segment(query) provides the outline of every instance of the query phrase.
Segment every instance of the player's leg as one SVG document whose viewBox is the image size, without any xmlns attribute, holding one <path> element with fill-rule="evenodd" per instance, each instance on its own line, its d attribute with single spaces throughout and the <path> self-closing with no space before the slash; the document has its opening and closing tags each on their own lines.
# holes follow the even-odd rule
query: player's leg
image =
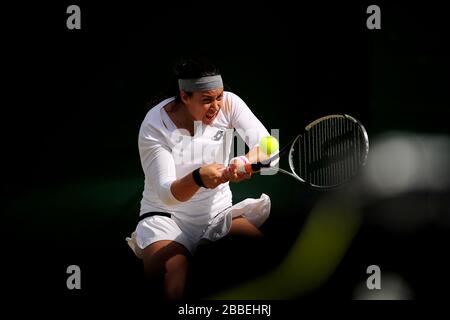
<svg viewBox="0 0 450 320">
<path fill-rule="evenodd" d="M 244 237 L 259 238 L 263 236 L 262 232 L 260 230 L 244 217 L 240 216 L 239 217 L 235 217 L 232 221 L 231 227 L 229 231 L 228 235 L 233 236 Z"/>
<path fill-rule="evenodd" d="M 228 270 L 239 270 L 239 272 L 231 275 L 232 279 L 227 279 L 227 283 L 239 283 L 253 276 L 264 269 L 265 262 L 265 258 L 267 254 L 266 242 L 262 232 L 248 220 L 244 217 L 240 216 L 233 219 L 229 232 L 218 244 L 217 251 L 221 253 L 225 261 L 223 263 Z"/>
<path fill-rule="evenodd" d="M 189 263 L 190 253 L 184 246 L 177 242 L 168 240 L 162 240 L 154 243 L 146 247 L 143 251 L 143 255 L 144 271 L 150 286 L 147 290 L 152 290 L 153 295 L 162 296 L 167 300 L 177 300 L 182 298 L 185 285 L 186 277 Z M 158 292 L 154 291 L 159 288 Z"/>
</svg>

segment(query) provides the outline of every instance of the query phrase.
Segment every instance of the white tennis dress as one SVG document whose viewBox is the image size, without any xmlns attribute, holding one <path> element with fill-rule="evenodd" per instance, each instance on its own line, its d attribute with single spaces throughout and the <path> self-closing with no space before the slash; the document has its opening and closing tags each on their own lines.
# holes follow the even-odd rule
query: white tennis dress
<svg viewBox="0 0 450 320">
<path fill-rule="evenodd" d="M 199 167 L 213 163 L 228 164 L 235 129 L 251 150 L 256 146 L 262 137 L 269 135 L 267 130 L 251 111 L 242 99 L 233 93 L 224 91 L 222 107 L 211 125 L 204 125 L 200 122 L 195 123 L 194 137 L 187 132 L 180 132 L 170 118 L 163 107 L 173 101 L 175 97 L 165 99 L 148 112 L 141 126 L 139 134 L 139 149 L 141 162 L 145 176 L 145 183 L 140 210 L 140 215 L 150 212 L 162 212 L 169 213 L 171 217 L 156 215 L 146 218 L 138 223 L 137 228 L 127 240 L 129 245 L 138 257 L 141 257 L 141 250 L 158 240 L 171 240 L 181 243 L 193 254 L 200 240 L 204 239 L 215 241 L 228 233 L 232 218 L 243 215 L 258 228 L 266 220 L 270 212 L 270 198 L 263 193 L 259 199 L 247 199 L 232 206 L 232 194 L 228 182 L 220 185 L 214 189 L 200 188 L 192 198 L 184 203 L 179 201 L 171 194 L 170 187 L 174 181 L 183 177 Z"/>
</svg>

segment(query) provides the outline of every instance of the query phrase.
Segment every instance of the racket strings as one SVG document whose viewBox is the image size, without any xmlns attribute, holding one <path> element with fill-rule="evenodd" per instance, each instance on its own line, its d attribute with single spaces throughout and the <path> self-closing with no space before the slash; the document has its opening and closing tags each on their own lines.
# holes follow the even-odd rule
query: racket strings
<svg viewBox="0 0 450 320">
<path fill-rule="evenodd" d="M 332 117 L 318 123 L 313 126 L 306 131 L 302 138 L 298 140 L 295 149 L 298 154 L 293 158 L 296 159 L 295 169 L 292 168 L 301 178 L 315 185 L 322 186 L 332 186 L 340 183 L 352 177 L 357 171 L 361 163 L 361 158 L 364 142 L 363 135 L 358 124 L 344 117 Z"/>
</svg>

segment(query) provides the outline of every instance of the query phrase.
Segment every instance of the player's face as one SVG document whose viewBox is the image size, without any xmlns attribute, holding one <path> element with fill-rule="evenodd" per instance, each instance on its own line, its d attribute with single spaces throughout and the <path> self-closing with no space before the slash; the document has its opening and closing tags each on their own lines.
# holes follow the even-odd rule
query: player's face
<svg viewBox="0 0 450 320">
<path fill-rule="evenodd" d="M 195 92 L 190 96 L 186 96 L 183 100 L 189 111 L 195 122 L 196 121 L 201 121 L 207 125 L 212 123 L 216 117 L 222 106 L 223 102 L 223 88 L 219 88 L 217 89 Z"/>
</svg>

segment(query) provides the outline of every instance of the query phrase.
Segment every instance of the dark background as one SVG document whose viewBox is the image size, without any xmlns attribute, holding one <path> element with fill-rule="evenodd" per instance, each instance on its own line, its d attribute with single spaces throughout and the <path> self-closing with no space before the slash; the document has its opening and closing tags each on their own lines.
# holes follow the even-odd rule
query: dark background
<svg viewBox="0 0 450 320">
<path fill-rule="evenodd" d="M 106 294 L 123 296 L 140 287 L 142 267 L 123 240 L 134 230 L 143 181 L 137 146 L 137 133 L 149 106 L 145 104 L 168 85 L 172 64 L 184 55 L 206 55 L 220 67 L 225 83 L 246 102 L 268 129 L 280 129 L 281 144 L 314 119 L 330 113 L 348 113 L 359 119 L 365 126 L 371 138 L 391 130 L 428 134 L 448 134 L 447 116 L 450 70 L 446 13 L 442 6 L 427 3 L 387 5 L 381 3 L 382 30 L 367 30 L 366 25 L 368 3 L 352 4 L 309 4 L 257 3 L 245 5 L 231 2 L 215 3 L 148 5 L 126 2 L 92 4 L 86 1 L 49 4 L 22 4 L 7 8 L 4 57 L 6 83 L 3 104 L 3 139 L 5 146 L 2 182 L 4 254 L 2 275 L 8 292 L 31 293 L 46 297 L 77 296 L 94 298 Z M 351 299 L 355 285 L 366 278 L 366 266 L 377 263 L 382 269 L 400 273 L 413 289 L 415 298 L 443 297 L 438 289 L 445 286 L 444 244 L 448 241 L 448 229 L 429 223 L 415 233 L 399 235 L 363 220 L 360 230 L 341 263 L 324 285 L 306 295 L 312 298 Z M 233 187 L 235 201 L 265 193 L 272 197 L 272 215 L 263 228 L 268 238 L 266 262 L 261 267 L 261 274 L 282 261 L 297 237 L 314 203 L 323 195 L 282 176 L 258 177 Z M 75 293 L 66 289 L 66 267 L 72 264 L 80 265 L 83 290 Z M 67 30 L 66 9 L 71 3 L 81 6 L 81 30 Z M 218 285 L 198 289 L 195 297 L 224 288 Z M 440 203 L 443 212 L 448 213 L 448 202 Z M 368 210 L 384 210 L 382 205 Z"/>
</svg>

